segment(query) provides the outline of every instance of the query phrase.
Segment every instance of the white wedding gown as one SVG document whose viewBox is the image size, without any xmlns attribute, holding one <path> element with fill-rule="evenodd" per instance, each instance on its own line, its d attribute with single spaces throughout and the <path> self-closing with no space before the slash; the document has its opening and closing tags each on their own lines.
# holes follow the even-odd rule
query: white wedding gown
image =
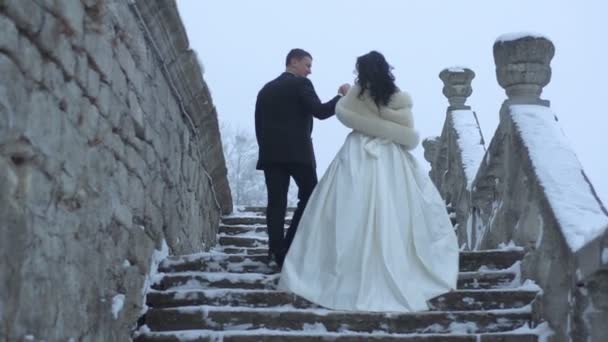
<svg viewBox="0 0 608 342">
<path fill-rule="evenodd" d="M 428 309 L 427 300 L 456 288 L 459 254 L 456 236 L 446 211 L 445 204 L 425 171 L 421 169 L 412 155 L 402 146 L 384 139 L 371 137 L 354 131 L 348 135 L 344 144 L 311 195 L 298 227 L 297 233 L 284 262 L 278 288 L 290 291 L 324 307 L 339 310 L 414 312 Z"/>
</svg>

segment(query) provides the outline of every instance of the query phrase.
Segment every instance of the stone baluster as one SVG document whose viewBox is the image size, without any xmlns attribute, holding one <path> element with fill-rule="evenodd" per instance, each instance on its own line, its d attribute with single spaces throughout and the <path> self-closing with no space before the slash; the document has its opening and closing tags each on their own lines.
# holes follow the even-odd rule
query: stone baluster
<svg viewBox="0 0 608 342">
<path fill-rule="evenodd" d="M 441 71 L 439 75 L 444 84 L 443 93 L 448 99 L 450 105 L 447 111 L 463 109 L 467 110 L 471 107 L 465 105 L 466 100 L 472 93 L 471 83 L 476 74 L 471 69 L 465 68 L 454 67 L 452 68 L 447 68 Z"/>
<path fill-rule="evenodd" d="M 496 74 L 498 82 L 505 90 L 508 97 L 509 104 L 535 104 L 549 106 L 549 101 L 540 99 L 543 87 L 549 83 L 551 78 L 551 68 L 550 64 L 555 52 L 555 48 L 552 42 L 546 38 L 541 37 L 525 36 L 514 39 L 507 36 L 503 36 L 496 41 L 493 47 L 493 52 L 496 68 Z"/>
</svg>

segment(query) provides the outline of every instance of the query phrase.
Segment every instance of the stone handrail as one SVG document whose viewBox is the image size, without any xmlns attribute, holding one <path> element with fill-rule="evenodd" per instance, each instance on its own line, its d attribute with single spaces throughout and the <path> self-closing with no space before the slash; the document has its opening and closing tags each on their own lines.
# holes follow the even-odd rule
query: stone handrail
<svg viewBox="0 0 608 342">
<path fill-rule="evenodd" d="M 608 260 L 607 243 L 608 213 L 593 189 L 549 106 L 549 101 L 540 98 L 543 87 L 549 83 L 551 75 L 550 63 L 555 50 L 551 41 L 543 37 L 523 35 L 500 37 L 494 45 L 494 55 L 498 82 L 505 90 L 508 97 L 500 108 L 500 121 L 474 179 L 469 203 L 457 205 L 469 209 L 466 226 L 473 227 L 476 234 L 471 248 L 479 249 L 496 248 L 501 244 L 513 242 L 517 245 L 525 247 L 528 252 L 521 266 L 523 279 L 532 279 L 542 287 L 543 293 L 534 306 L 534 314 L 540 319 L 547 320 L 555 331 L 553 341 L 605 341 L 608 333 L 604 322 L 608 321 Z M 459 159 L 462 152 L 448 149 L 443 160 Z M 458 183 L 458 180 L 443 179 L 437 186 L 448 183 Z"/>
<path fill-rule="evenodd" d="M 473 71 L 466 68 L 454 67 L 443 70 L 439 76 L 444 82 L 443 92 L 450 104 L 447 109 L 445 121 L 441 136 L 424 140 L 423 145 L 425 149 L 425 159 L 431 163 L 432 168 L 429 175 L 438 188 L 448 207 L 458 235 L 459 245 L 470 250 L 475 240 L 475 232 L 468 223 L 468 214 L 470 210 L 472 184 L 485 151 L 484 141 L 475 112 L 470 107 L 465 105 L 466 99 L 472 92 L 471 82 L 475 75 Z"/>
</svg>

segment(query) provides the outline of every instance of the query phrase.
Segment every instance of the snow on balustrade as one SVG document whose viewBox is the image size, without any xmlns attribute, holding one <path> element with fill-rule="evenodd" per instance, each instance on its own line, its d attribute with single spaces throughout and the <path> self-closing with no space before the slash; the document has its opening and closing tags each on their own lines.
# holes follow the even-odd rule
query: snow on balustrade
<svg viewBox="0 0 608 342">
<path fill-rule="evenodd" d="M 453 66 L 446 69 L 450 72 L 464 73 L 466 68 L 467 67 L 461 66 Z"/>
<path fill-rule="evenodd" d="M 576 251 L 595 238 L 601 235 L 608 227 L 608 215 L 592 191 L 590 183 L 585 178 L 582 167 L 568 140 L 558 124 L 551 109 L 547 107 L 534 105 L 511 105 L 510 108 L 516 128 L 521 134 L 524 144 L 527 148 L 536 174 L 557 219 L 568 244 L 572 250 Z"/>
<path fill-rule="evenodd" d="M 544 38 L 550 40 L 552 40 L 547 36 L 539 33 L 531 32 L 512 32 L 514 33 L 509 33 L 502 35 L 497 38 L 495 42 L 503 42 L 512 41 L 528 37 L 533 38 Z"/>
<path fill-rule="evenodd" d="M 474 112 L 469 110 L 455 110 L 451 112 L 454 128 L 458 134 L 458 144 L 462 154 L 461 156 L 464 169 L 467 180 L 467 190 L 471 191 L 471 185 L 474 180 L 485 153 L 485 148 L 483 144 L 483 139 Z"/>
</svg>

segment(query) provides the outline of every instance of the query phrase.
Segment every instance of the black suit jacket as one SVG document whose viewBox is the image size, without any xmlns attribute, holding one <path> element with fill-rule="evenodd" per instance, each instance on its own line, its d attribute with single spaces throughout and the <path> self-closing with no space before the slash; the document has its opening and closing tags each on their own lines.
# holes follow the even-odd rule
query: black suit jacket
<svg viewBox="0 0 608 342">
<path fill-rule="evenodd" d="M 255 110 L 255 120 L 256 136 L 259 148 L 259 154 L 257 169 L 264 169 L 271 165 L 290 163 L 301 164 L 316 167 L 311 135 L 313 127 L 313 117 L 324 119 L 328 118 L 335 114 L 335 106 L 340 96 L 335 97 L 327 103 L 322 103 L 316 93 L 310 80 L 304 77 L 299 77 L 285 71 L 280 76 L 266 84 L 258 93 Z"/>
</svg>

